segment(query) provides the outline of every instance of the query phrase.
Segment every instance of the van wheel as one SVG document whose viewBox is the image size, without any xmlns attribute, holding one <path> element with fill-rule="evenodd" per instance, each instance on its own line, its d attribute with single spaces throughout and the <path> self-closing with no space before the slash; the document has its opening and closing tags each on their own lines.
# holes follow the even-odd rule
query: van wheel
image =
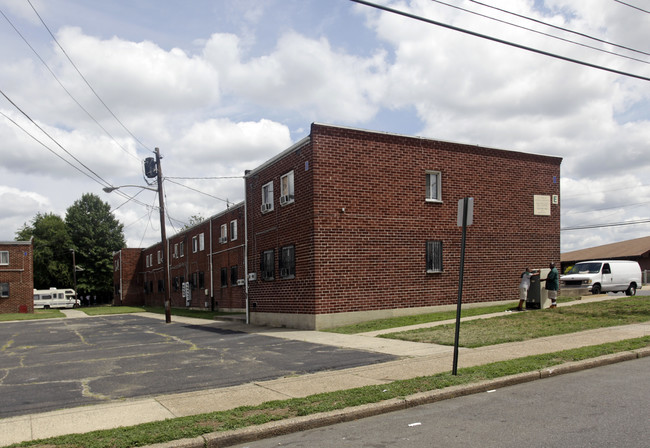
<svg viewBox="0 0 650 448">
<path fill-rule="evenodd" d="M 592 294 L 596 295 L 601 293 L 601 288 L 600 284 L 596 284 L 592 286 Z"/>
<path fill-rule="evenodd" d="M 635 286 L 631 284 L 625 292 L 627 296 L 632 296 L 636 295 L 636 286 Z"/>
</svg>

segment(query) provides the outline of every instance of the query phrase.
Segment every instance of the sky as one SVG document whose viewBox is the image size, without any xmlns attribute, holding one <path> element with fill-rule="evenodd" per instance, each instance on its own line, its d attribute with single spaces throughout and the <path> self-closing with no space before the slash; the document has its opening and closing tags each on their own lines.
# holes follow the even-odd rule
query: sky
<svg viewBox="0 0 650 448">
<path fill-rule="evenodd" d="M 561 252 L 565 252 L 649 235 L 650 231 L 650 42 L 650 6 L 643 0 L 494 0 L 487 2 L 464 0 L 374 0 L 376 4 L 457 28 L 453 29 L 345 0 L 0 0 L 0 240 L 14 240 L 16 232 L 40 213 L 54 213 L 64 218 L 67 209 L 85 193 L 93 193 L 109 204 L 123 226 L 128 247 L 148 247 L 161 239 L 156 192 L 128 186 L 109 194 L 101 190 L 105 185 L 147 185 L 142 161 L 161 149 L 168 236 L 175 234 L 195 216 L 207 218 L 243 200 L 244 171 L 256 167 L 309 134 L 310 123 L 317 122 L 561 157 Z M 583 64 L 532 52 L 520 47 L 532 48 Z M 517 44 L 515 48 L 480 36 Z"/>
</svg>

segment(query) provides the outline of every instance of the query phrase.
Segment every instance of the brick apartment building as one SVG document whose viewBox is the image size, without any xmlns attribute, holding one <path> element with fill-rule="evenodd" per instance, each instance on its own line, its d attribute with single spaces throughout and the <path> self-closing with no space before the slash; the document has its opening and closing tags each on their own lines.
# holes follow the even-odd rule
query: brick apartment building
<svg viewBox="0 0 650 448">
<path fill-rule="evenodd" d="M 312 123 L 310 135 L 257 168 L 245 173 L 245 202 L 169 239 L 172 279 L 172 306 L 186 306 L 174 280 L 191 280 L 200 297 L 192 296 L 191 307 L 243 310 L 248 302 L 250 323 L 316 329 L 390 316 L 423 313 L 457 301 L 462 231 L 457 225 L 458 199 L 474 197 L 473 225 L 467 230 L 463 294 L 463 303 L 517 299 L 518 276 L 524 266 L 541 267 L 560 260 L 560 158 Z M 162 304 L 162 255 L 160 243 L 141 252 L 134 281 L 145 303 Z M 224 229 L 230 230 L 234 219 L 237 239 L 224 238 Z"/>
<path fill-rule="evenodd" d="M 34 309 L 33 292 L 33 246 L 31 241 L 12 241 L 10 242 L 0 242 L 0 314 L 5 313 L 33 313 Z"/>
</svg>

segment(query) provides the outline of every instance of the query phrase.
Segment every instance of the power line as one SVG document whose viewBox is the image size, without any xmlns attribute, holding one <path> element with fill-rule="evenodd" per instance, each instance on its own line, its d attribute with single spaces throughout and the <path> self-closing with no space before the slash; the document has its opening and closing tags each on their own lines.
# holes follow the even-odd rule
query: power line
<svg viewBox="0 0 650 448">
<path fill-rule="evenodd" d="M 506 45 L 524 50 L 557 59 L 613 73 L 646 81 L 650 81 L 650 78 L 586 62 L 552 53 L 542 50 L 522 45 L 465 29 L 429 19 L 420 16 L 384 6 L 371 2 L 363 0 L 350 0 L 350 1 L 409 18 L 463 33 L 466 34 Z"/>
<path fill-rule="evenodd" d="M 464 12 L 482 17 L 494 21 L 541 35 L 565 42 L 608 54 L 646 64 L 650 64 L 650 62 L 640 59 L 624 55 L 611 51 L 585 44 L 550 34 L 510 22 L 473 11 L 454 5 L 438 0 L 430 0 L 433 2 L 456 9 Z M 508 12 L 498 8 L 494 8 L 501 11 Z M 483 5 L 482 3 L 478 2 L 476 3 Z"/>
<path fill-rule="evenodd" d="M 221 201 L 224 202 L 229 205 L 234 204 L 227 200 L 228 199 L 223 199 L 204 192 L 189 186 L 173 181 L 166 177 L 165 180 L 166 180 L 172 183 L 183 187 L 188 189 L 205 195 Z"/>
<path fill-rule="evenodd" d="M 503 9 L 475 0 L 468 0 L 473 3 L 499 11 L 508 14 L 556 29 L 583 37 L 630 51 L 650 56 L 650 53 L 617 44 L 592 36 L 562 27 L 523 15 Z"/>
<path fill-rule="evenodd" d="M 130 153 L 111 135 L 109 131 L 102 126 L 98 121 L 70 92 L 63 84 L 50 67 L 35 49 L 0 8 L 0 13 L 36 56 L 46 68 L 60 86 L 68 95 L 86 114 L 90 118 L 116 143 L 119 148 L 132 157 L 137 158 L 136 156 Z"/>
<path fill-rule="evenodd" d="M 613 0 L 616 2 L 624 5 L 637 10 L 650 14 L 650 11 L 649 11 L 642 9 L 641 8 L 627 3 L 620 0 Z"/>
<path fill-rule="evenodd" d="M 71 64 L 88 87 L 106 109 L 122 127 L 132 137 L 144 148 L 152 152 L 150 148 L 143 144 L 122 122 L 113 112 L 97 93 L 85 77 L 77 67 L 70 57 L 51 31 L 36 9 L 33 5 L 30 0 L 27 1 L 45 28 Z"/>
<path fill-rule="evenodd" d="M 579 226 L 567 227 L 559 229 L 562 231 L 580 230 L 587 229 L 601 228 L 610 227 L 615 227 L 631 225 L 650 223 L 650 219 L 640 219 L 642 220 L 631 221 L 612 223 L 599 224 Z"/>
</svg>

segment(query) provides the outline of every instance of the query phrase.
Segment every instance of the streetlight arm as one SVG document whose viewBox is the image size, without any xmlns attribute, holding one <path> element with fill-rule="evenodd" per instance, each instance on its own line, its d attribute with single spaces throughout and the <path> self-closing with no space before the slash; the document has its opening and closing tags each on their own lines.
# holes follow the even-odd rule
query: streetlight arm
<svg viewBox="0 0 650 448">
<path fill-rule="evenodd" d="M 150 187 L 137 185 L 123 185 L 119 186 L 115 186 L 105 187 L 104 186 L 103 191 L 107 193 L 110 193 L 121 188 L 126 187 L 139 188 L 148 190 L 158 192 L 158 190 L 159 189 Z"/>
</svg>

